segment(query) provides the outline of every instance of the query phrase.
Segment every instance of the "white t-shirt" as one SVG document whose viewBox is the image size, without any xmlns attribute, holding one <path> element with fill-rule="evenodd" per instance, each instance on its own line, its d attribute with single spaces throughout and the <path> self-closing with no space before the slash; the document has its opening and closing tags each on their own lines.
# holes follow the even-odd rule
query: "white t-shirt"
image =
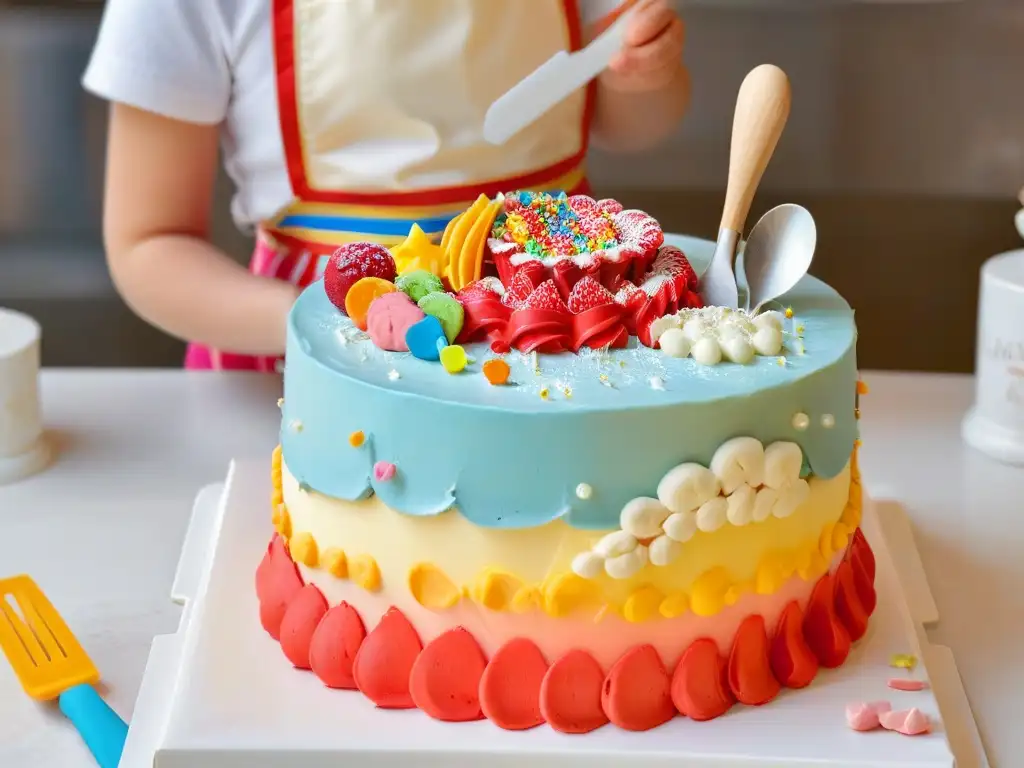
<svg viewBox="0 0 1024 768">
<path fill-rule="evenodd" d="M 221 124 L 226 169 L 237 189 L 231 208 L 235 220 L 243 229 L 271 217 L 293 198 L 287 173 L 278 112 L 271 21 L 271 0 L 108 0 L 99 37 L 83 81 L 86 89 L 98 96 L 183 121 L 204 124 Z M 579 0 L 583 24 L 594 22 L 616 7 L 621 0 Z"/>
</svg>

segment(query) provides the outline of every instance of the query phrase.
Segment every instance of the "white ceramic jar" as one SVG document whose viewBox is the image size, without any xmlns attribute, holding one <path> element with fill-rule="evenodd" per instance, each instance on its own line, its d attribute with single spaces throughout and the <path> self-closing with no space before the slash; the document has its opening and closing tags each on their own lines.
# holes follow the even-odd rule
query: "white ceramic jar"
<svg viewBox="0 0 1024 768">
<path fill-rule="evenodd" d="M 975 377 L 975 404 L 963 422 L 963 436 L 967 443 L 996 459 L 1007 463 L 1024 465 L 1024 249 L 1005 253 L 991 258 L 982 266 L 978 319 Z M 1018 213 L 1017 224 L 1024 231 L 1024 218 Z"/>
<path fill-rule="evenodd" d="M 41 420 L 39 391 L 40 345 L 41 332 L 38 323 L 30 317 L 12 310 L 0 308 L 0 484 L 9 483 L 39 471 L 47 464 L 50 455 Z"/>
</svg>

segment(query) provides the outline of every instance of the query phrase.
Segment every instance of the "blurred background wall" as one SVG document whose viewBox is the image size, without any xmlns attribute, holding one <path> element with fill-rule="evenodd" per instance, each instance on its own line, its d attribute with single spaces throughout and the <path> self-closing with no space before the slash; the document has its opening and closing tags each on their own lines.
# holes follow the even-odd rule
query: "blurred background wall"
<svg viewBox="0 0 1024 768">
<path fill-rule="evenodd" d="M 690 115 L 670 146 L 641 157 L 593 156 L 592 177 L 598 191 L 654 213 L 669 230 L 714 238 L 726 176 L 733 105 L 739 82 L 754 65 L 767 61 L 783 66 L 793 82 L 794 106 L 789 125 L 762 185 L 750 220 L 781 201 L 806 205 L 819 221 L 819 247 L 813 272 L 837 287 L 857 310 L 862 365 L 877 368 L 959 371 L 971 370 L 979 266 L 989 255 L 1021 245 L 1012 224 L 1017 192 L 1024 183 L 1024 0 L 963 0 L 959 2 L 804 0 L 702 0 L 683 4 L 688 26 L 687 60 L 693 74 L 694 98 Z M 79 85 L 102 11 L 102 0 L 0 0 L 0 304 L 29 311 L 44 324 L 44 362 L 49 365 L 179 365 L 183 346 L 144 325 L 117 299 L 105 271 L 100 231 L 105 106 L 83 93 Z M 241 260 L 248 257 L 249 240 L 235 231 L 227 214 L 231 184 L 221 179 L 215 240 Z"/>
</svg>

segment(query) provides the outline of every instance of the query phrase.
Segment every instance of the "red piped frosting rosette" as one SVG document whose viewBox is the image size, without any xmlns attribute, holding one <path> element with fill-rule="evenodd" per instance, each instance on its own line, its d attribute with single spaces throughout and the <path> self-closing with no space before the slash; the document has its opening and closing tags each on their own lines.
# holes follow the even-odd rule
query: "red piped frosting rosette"
<svg viewBox="0 0 1024 768">
<path fill-rule="evenodd" d="M 502 300 L 506 293 L 504 286 L 495 278 L 485 278 L 470 284 L 455 296 L 464 309 L 464 324 L 457 341 L 461 344 L 477 341 L 488 340 L 493 342 L 504 338 L 504 334 L 512 311 Z"/>
<path fill-rule="evenodd" d="M 535 351 L 549 353 L 566 351 L 572 348 L 573 324 L 568 308 L 563 301 L 553 280 L 546 280 L 536 287 L 511 315 L 507 331 L 506 341 L 508 345 L 527 353 Z M 525 271 L 516 276 L 526 276 Z"/>
</svg>

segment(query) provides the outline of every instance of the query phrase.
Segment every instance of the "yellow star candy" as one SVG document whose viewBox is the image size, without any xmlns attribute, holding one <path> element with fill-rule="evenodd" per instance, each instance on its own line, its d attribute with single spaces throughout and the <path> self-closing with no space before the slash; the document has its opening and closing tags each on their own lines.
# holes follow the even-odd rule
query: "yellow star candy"
<svg viewBox="0 0 1024 768">
<path fill-rule="evenodd" d="M 395 261 L 398 275 L 418 270 L 426 270 L 439 277 L 443 275 L 447 265 L 445 253 L 441 247 L 433 242 L 417 224 L 413 224 L 407 237 L 401 244 L 392 247 L 390 251 Z"/>
</svg>

